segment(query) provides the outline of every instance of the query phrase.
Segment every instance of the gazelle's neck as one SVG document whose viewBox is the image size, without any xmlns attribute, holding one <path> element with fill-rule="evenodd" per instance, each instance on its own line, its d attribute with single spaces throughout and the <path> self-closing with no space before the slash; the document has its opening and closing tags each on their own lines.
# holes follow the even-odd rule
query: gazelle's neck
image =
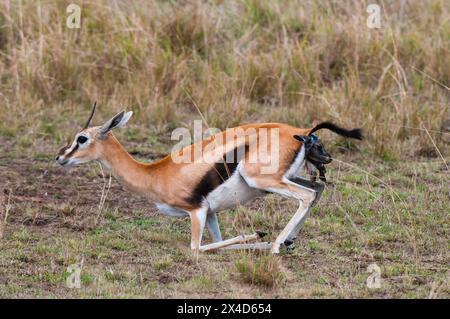
<svg viewBox="0 0 450 319">
<path fill-rule="evenodd" d="M 104 145 L 100 159 L 101 164 L 112 172 L 113 176 L 125 187 L 133 192 L 141 194 L 154 200 L 158 200 L 160 192 L 158 187 L 157 168 L 157 163 L 153 164 L 142 163 L 135 160 L 124 148 L 112 134 L 108 134 L 108 137 L 102 141 Z"/>
</svg>

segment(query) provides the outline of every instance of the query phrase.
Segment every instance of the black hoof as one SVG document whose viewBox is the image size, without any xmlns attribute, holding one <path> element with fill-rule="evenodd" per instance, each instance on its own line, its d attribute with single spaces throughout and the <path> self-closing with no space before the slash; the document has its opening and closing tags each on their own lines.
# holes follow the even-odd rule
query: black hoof
<svg viewBox="0 0 450 319">
<path fill-rule="evenodd" d="M 296 247 L 295 244 L 293 244 L 291 245 L 286 247 L 286 251 L 288 252 L 292 252 L 294 251 Z"/>
<path fill-rule="evenodd" d="M 294 244 L 294 242 L 295 241 L 291 240 L 288 239 L 284 241 L 284 245 L 287 247 L 288 247 Z"/>
<path fill-rule="evenodd" d="M 295 249 L 295 245 L 293 240 L 285 240 L 284 244 L 286 248 L 287 252 L 291 252 Z"/>
<path fill-rule="evenodd" d="M 262 238 L 266 236 L 267 234 L 267 232 L 260 231 L 256 231 L 256 232 L 260 239 L 261 238 Z"/>
</svg>

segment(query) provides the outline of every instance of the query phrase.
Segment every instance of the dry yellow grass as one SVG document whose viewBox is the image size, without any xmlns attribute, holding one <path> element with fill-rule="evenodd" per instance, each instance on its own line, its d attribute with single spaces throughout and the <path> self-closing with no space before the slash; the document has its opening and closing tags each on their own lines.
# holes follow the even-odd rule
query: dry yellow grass
<svg viewBox="0 0 450 319">
<path fill-rule="evenodd" d="M 450 37 L 449 4 L 446 0 L 420 1 L 382 1 L 381 29 L 369 29 L 366 25 L 366 1 L 241 1 L 182 1 L 173 3 L 162 1 L 81 1 L 81 29 L 66 28 L 66 8 L 70 1 L 4 1 L 0 3 L 0 50 L 1 96 L 0 132 L 6 136 L 24 135 L 31 136 L 32 140 L 43 139 L 56 144 L 82 120 L 94 99 L 99 102 L 102 118 L 124 107 L 134 109 L 137 135 L 143 140 L 151 133 L 161 133 L 199 117 L 193 105 L 195 101 L 211 126 L 223 128 L 250 121 L 280 121 L 308 127 L 315 121 L 330 119 L 347 126 L 363 125 L 370 137 L 366 146 L 368 153 L 388 158 L 414 155 L 419 150 L 429 148 L 430 140 L 423 130 L 422 123 L 435 137 L 443 118 L 449 116 L 449 94 L 450 58 L 448 41 Z"/>
</svg>

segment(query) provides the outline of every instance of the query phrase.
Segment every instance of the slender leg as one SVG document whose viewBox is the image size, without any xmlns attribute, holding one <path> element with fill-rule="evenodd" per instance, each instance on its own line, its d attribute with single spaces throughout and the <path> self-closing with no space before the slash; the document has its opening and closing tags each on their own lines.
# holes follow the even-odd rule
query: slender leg
<svg viewBox="0 0 450 319">
<path fill-rule="evenodd" d="M 219 249 L 223 247 L 229 246 L 235 244 L 243 243 L 263 237 L 266 234 L 259 232 L 257 232 L 251 235 L 242 235 L 226 240 L 219 241 L 214 243 L 205 245 L 201 245 L 202 236 L 204 228 L 207 218 L 208 207 L 202 207 L 202 208 L 189 212 L 191 220 L 191 249 L 202 252 L 206 251 Z"/>
<path fill-rule="evenodd" d="M 207 216 L 206 221 L 206 225 L 212 237 L 214 242 L 218 242 L 222 241 L 221 233 L 218 222 L 217 214 L 214 212 L 210 212 Z"/>
<path fill-rule="evenodd" d="M 279 235 L 273 244 L 271 252 L 275 254 L 279 253 L 279 251 L 281 244 L 284 244 L 291 232 L 296 228 L 298 224 L 302 223 L 306 218 L 310 208 L 310 203 L 301 200 L 299 207 L 297 211 Z"/>
<path fill-rule="evenodd" d="M 286 240 L 296 227 L 305 220 L 311 206 L 317 197 L 317 194 L 315 190 L 307 186 L 312 186 L 310 185 L 301 185 L 286 179 L 281 180 L 283 181 L 277 181 L 269 180 L 264 188 L 269 191 L 280 194 L 284 196 L 297 199 L 300 203 L 300 206 L 297 211 L 288 223 L 272 245 L 271 251 L 275 254 L 279 253 L 280 247 Z M 261 185 L 268 181 L 261 180 Z"/>
<path fill-rule="evenodd" d="M 225 247 L 237 244 L 243 243 L 261 238 L 264 234 L 258 232 L 251 235 L 242 235 L 226 240 L 202 246 L 200 246 L 200 250 L 201 252 L 214 250 L 221 249 Z"/>
<path fill-rule="evenodd" d="M 258 250 L 271 249 L 272 247 L 272 243 L 268 242 L 259 242 L 255 243 L 241 244 L 236 244 L 228 246 L 222 248 L 220 249 L 229 250 L 248 249 L 254 250 Z"/>
<path fill-rule="evenodd" d="M 279 249 L 281 244 L 286 244 L 286 246 L 291 246 L 293 243 L 293 239 L 298 233 L 301 227 L 309 215 L 311 207 L 315 205 L 319 199 L 322 193 L 324 188 L 323 184 L 313 182 L 305 180 L 301 178 L 296 177 L 291 179 L 289 183 L 296 185 L 303 190 L 308 190 L 310 193 L 306 196 L 305 192 L 300 194 L 296 194 L 292 197 L 299 199 L 300 205 L 297 211 L 283 230 L 279 235 L 273 245 L 272 249 L 272 253 L 279 253 Z M 309 196 L 314 193 L 313 197 Z"/>
<path fill-rule="evenodd" d="M 311 206 L 314 207 L 320 198 L 324 189 L 325 185 L 321 183 L 309 181 L 299 177 L 294 177 L 290 179 L 290 181 L 301 186 L 302 187 L 308 188 L 313 190 L 317 193 L 315 198 Z"/>
<path fill-rule="evenodd" d="M 206 207 L 202 207 L 198 209 L 190 212 L 189 213 L 191 220 L 191 249 L 196 250 L 200 250 L 201 242 L 205 224 L 206 222 L 208 208 Z"/>
<path fill-rule="evenodd" d="M 310 207 L 314 207 L 320 198 L 324 189 L 324 184 L 312 182 L 298 177 L 296 177 L 291 179 L 294 183 L 311 188 L 315 190 L 317 194 L 316 197 Z M 298 234 L 299 231 L 305 221 L 309 216 L 310 215 L 310 211 L 308 209 L 308 211 L 298 223 L 294 229 L 291 232 L 286 239 L 285 243 L 289 246 L 293 246 L 293 241 Z M 288 244 L 291 243 L 290 245 Z"/>
<path fill-rule="evenodd" d="M 318 192 L 311 187 L 314 183 L 307 181 L 309 184 L 299 184 L 284 177 L 280 180 L 274 180 L 272 176 L 267 176 L 255 174 L 252 170 L 247 171 L 241 171 L 241 174 L 249 186 L 257 188 L 299 200 L 301 204 L 297 211 L 280 234 L 272 245 L 271 251 L 275 254 L 279 252 L 281 244 L 284 244 L 289 235 L 297 228 L 299 224 L 303 223 L 306 218 L 310 208 L 317 198 Z"/>
<path fill-rule="evenodd" d="M 291 231 L 286 238 L 284 242 L 284 243 L 288 249 L 292 249 L 295 247 L 294 242 L 301 228 L 308 217 L 309 217 L 310 213 L 310 209 L 308 209 L 308 210 L 299 220 L 297 224 Z M 299 209 L 301 208 L 300 206 Z"/>
<path fill-rule="evenodd" d="M 309 184 L 298 184 L 292 181 L 286 180 L 272 183 L 264 187 L 260 187 L 260 189 L 269 191 L 300 200 L 300 206 L 297 211 L 283 230 L 279 235 L 274 243 L 270 243 L 272 253 L 279 253 L 280 244 L 284 244 L 291 235 L 297 231 L 308 215 L 310 209 L 316 201 L 322 190 L 311 189 Z M 191 248 L 198 251 L 206 251 L 219 249 L 235 245 L 234 249 L 244 248 L 263 249 L 267 248 L 267 243 L 262 243 L 237 245 L 261 238 L 265 235 L 257 232 L 251 235 L 242 235 L 226 240 L 222 240 L 202 246 L 201 241 L 204 228 L 208 218 L 208 207 L 203 207 L 189 213 L 191 218 L 192 231 L 191 242 Z M 214 212 L 209 219 L 208 226 L 214 237 L 220 239 L 220 229 L 217 233 L 218 227 L 217 217 Z"/>
</svg>

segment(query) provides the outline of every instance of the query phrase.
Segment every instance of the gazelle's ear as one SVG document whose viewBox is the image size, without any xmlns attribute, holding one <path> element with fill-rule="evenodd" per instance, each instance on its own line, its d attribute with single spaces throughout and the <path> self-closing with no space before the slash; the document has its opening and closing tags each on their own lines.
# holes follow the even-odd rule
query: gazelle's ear
<svg viewBox="0 0 450 319">
<path fill-rule="evenodd" d="M 109 120 L 100 128 L 100 132 L 102 135 L 106 135 L 109 131 L 115 128 L 124 126 L 132 116 L 133 112 L 131 111 L 128 112 L 122 111 Z"/>
<path fill-rule="evenodd" d="M 294 135 L 294 138 L 300 141 L 301 142 L 306 143 L 310 142 L 310 137 L 308 136 L 298 135 Z"/>
</svg>

